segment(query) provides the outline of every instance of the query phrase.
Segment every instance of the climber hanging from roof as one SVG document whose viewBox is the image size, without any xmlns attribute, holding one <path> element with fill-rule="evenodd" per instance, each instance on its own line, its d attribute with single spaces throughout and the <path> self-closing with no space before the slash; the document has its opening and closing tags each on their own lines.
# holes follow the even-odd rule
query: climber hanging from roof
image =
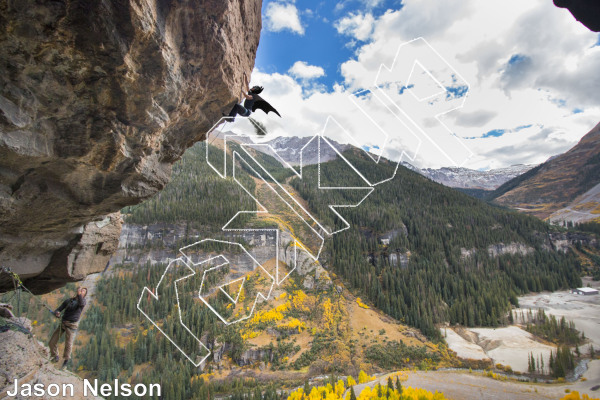
<svg viewBox="0 0 600 400">
<path fill-rule="evenodd" d="M 255 86 L 250 89 L 246 74 L 244 73 L 244 90 L 241 91 L 242 99 L 245 99 L 243 106 L 236 103 L 228 115 L 228 117 L 234 118 L 238 115 L 245 117 L 249 117 L 251 113 L 259 109 L 268 114 L 271 110 L 280 117 L 281 117 L 278 111 L 266 101 L 258 95 L 265 89 L 261 86 Z"/>
</svg>

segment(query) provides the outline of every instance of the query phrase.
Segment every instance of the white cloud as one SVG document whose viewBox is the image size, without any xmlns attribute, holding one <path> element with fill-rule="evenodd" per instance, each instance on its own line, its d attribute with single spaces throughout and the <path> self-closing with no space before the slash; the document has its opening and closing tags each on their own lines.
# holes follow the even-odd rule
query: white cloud
<svg viewBox="0 0 600 400">
<path fill-rule="evenodd" d="M 600 79 L 596 78 L 600 67 L 600 46 L 593 47 L 598 37 L 573 19 L 569 13 L 544 0 L 506 0 L 502 2 L 477 2 L 473 0 L 451 0 L 442 4 L 434 0 L 404 0 L 402 9 L 387 12 L 372 22 L 372 28 L 361 30 L 365 15 L 351 14 L 334 25 L 342 33 L 367 42 L 357 49 L 356 56 L 340 65 L 345 86 L 351 91 L 364 87 L 371 87 L 381 63 L 391 66 L 400 45 L 416 37 L 423 36 L 471 86 L 464 108 L 445 115 L 442 120 L 458 136 L 469 139 L 463 140 L 475 154 L 465 166 L 476 169 L 481 167 L 494 168 L 520 163 L 538 163 L 575 145 L 579 139 L 600 121 Z M 269 131 L 276 135 L 311 135 L 321 130 L 330 115 L 353 132 L 360 143 L 369 146 L 382 144 L 374 129 L 339 86 L 327 93 L 303 94 L 302 85 L 290 76 L 257 72 L 252 76 L 265 86 L 265 95 L 282 113 L 284 119 L 265 118 Z M 418 144 L 394 117 L 371 97 L 365 96 L 360 102 L 381 128 L 394 134 L 388 146 L 392 155 Z M 431 146 L 420 146 L 415 165 L 434 167 L 448 165 Z M 426 132 L 435 120 L 424 114 L 414 119 Z M 506 133 L 497 137 L 483 137 L 485 133 L 502 128 Z M 436 68 L 429 63 L 426 68 Z M 576 108 L 583 112 L 573 113 Z"/>
<path fill-rule="evenodd" d="M 370 38 L 374 27 L 375 19 L 372 14 L 351 13 L 334 24 L 339 33 L 347 35 L 361 41 L 365 41 Z"/>
<path fill-rule="evenodd" d="M 298 79 L 304 80 L 308 80 L 318 78 L 324 76 L 325 72 L 323 68 L 318 66 L 310 65 L 303 61 L 296 61 L 293 65 L 288 71 L 289 74 Z"/>
<path fill-rule="evenodd" d="M 362 0 L 362 4 L 363 2 L 365 6 L 369 8 L 373 8 L 378 6 L 382 4 L 383 2 L 383 0 Z"/>
<path fill-rule="evenodd" d="M 334 10 L 338 12 L 342 10 L 348 6 L 352 3 L 358 3 L 360 4 L 360 8 L 372 9 L 377 7 L 383 4 L 383 0 L 342 0 L 337 3 L 334 9 Z"/>
<path fill-rule="evenodd" d="M 277 32 L 285 30 L 289 30 L 300 35 L 304 35 L 305 30 L 300 20 L 298 10 L 294 4 L 288 3 L 271 2 L 267 5 L 264 18 L 265 28 L 270 31 Z"/>
<path fill-rule="evenodd" d="M 475 127 L 479 128 L 486 125 L 486 124 L 499 114 L 497 111 L 491 111 L 481 109 L 483 110 L 476 110 L 472 112 L 462 112 L 458 114 L 456 118 L 456 122 L 457 126 L 464 127 Z"/>
<path fill-rule="evenodd" d="M 418 37 L 423 36 L 430 40 L 438 36 L 453 33 L 448 29 L 470 15 L 474 6 L 485 7 L 490 3 L 472 0 L 447 0 L 443 2 L 436 0 L 407 0 L 403 2 L 403 8 L 398 11 L 389 11 L 378 21 L 376 35 L 377 39 L 383 39 L 386 37 L 403 37 L 409 40 Z M 472 33 L 472 35 L 478 35 L 482 32 Z"/>
</svg>

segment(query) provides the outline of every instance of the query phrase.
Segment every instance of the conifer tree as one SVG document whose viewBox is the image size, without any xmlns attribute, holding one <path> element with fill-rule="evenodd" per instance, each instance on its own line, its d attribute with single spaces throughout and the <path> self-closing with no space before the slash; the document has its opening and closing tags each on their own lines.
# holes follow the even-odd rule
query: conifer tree
<svg viewBox="0 0 600 400">
<path fill-rule="evenodd" d="M 350 400 L 357 400 L 357 398 L 354 391 L 354 387 L 351 387 L 350 390 Z"/>
</svg>

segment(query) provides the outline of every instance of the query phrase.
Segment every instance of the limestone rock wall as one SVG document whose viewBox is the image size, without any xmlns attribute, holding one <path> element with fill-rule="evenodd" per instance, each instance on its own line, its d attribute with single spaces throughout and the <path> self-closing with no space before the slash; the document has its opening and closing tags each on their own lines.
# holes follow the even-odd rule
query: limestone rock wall
<svg viewBox="0 0 600 400">
<path fill-rule="evenodd" d="M 242 85 L 242 76 L 252 72 L 261 29 L 261 0 L 0 0 L 0 263 L 18 272 L 33 291 L 43 293 L 102 269 L 117 246 L 122 221 L 117 213 L 122 207 L 138 203 L 161 190 L 170 178 L 171 166 L 193 142 L 205 139 L 204 134 L 236 100 Z M 0 292 L 12 286 L 6 278 L 0 276 Z"/>
</svg>

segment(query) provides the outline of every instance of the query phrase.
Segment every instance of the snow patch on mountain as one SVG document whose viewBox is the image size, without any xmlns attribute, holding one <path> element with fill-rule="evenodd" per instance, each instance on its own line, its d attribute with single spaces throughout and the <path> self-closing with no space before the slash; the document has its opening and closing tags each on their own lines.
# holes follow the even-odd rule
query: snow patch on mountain
<svg viewBox="0 0 600 400">
<path fill-rule="evenodd" d="M 536 165 L 530 165 L 519 164 L 507 167 L 485 171 L 472 170 L 467 168 L 449 167 L 445 167 L 438 169 L 431 169 L 429 168 L 416 171 L 433 180 L 446 186 L 457 188 L 493 190 L 509 180 L 514 178 L 528 171 Z"/>
<path fill-rule="evenodd" d="M 486 171 L 479 171 L 466 168 L 446 167 L 435 169 L 421 169 L 406 162 L 402 162 L 401 165 L 430 179 L 446 186 L 457 188 L 493 190 L 509 180 L 526 172 L 535 166 L 522 164 Z M 273 140 L 256 142 L 270 145 L 272 150 L 265 146 L 256 146 L 254 149 L 275 157 L 275 153 L 290 165 L 295 166 L 302 164 L 306 166 L 319 163 L 317 139 L 311 141 L 312 137 L 278 137 Z M 321 162 L 331 161 L 338 156 L 333 147 L 321 145 Z M 331 139 L 327 139 L 340 153 L 352 147 L 346 144 L 341 144 Z M 243 143 L 252 143 L 249 138 Z M 243 140 L 235 138 L 236 142 Z"/>
</svg>

